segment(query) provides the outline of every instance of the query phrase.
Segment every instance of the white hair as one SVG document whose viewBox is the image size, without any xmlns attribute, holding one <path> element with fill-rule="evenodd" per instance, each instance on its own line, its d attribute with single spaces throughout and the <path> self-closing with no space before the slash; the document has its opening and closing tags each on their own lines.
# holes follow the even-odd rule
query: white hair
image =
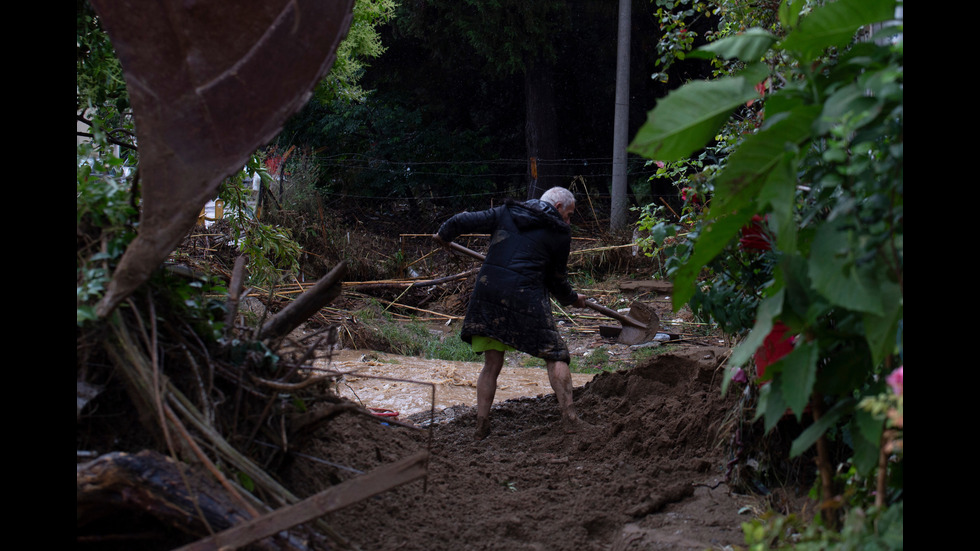
<svg viewBox="0 0 980 551">
<path fill-rule="evenodd" d="M 565 188 L 556 186 L 543 193 L 540 199 L 554 206 L 558 203 L 568 206 L 569 205 L 574 205 L 575 201 L 574 194 Z"/>
</svg>

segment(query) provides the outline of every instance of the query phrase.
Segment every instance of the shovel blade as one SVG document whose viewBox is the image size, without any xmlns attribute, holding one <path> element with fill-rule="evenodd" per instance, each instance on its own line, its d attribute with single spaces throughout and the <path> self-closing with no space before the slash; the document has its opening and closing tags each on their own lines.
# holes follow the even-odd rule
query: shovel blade
<svg viewBox="0 0 980 551">
<path fill-rule="evenodd" d="M 642 302 L 634 301 L 632 305 L 628 316 L 646 325 L 646 329 L 641 328 L 625 324 L 619 336 L 619 342 L 629 345 L 635 345 L 653 341 L 659 329 L 660 321 L 658 316 L 652 307 Z"/>
</svg>

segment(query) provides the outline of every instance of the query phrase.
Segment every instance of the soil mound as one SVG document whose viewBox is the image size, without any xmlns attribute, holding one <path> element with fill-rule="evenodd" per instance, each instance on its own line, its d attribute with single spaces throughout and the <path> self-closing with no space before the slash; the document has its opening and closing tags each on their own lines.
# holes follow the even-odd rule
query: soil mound
<svg viewBox="0 0 980 551">
<path fill-rule="evenodd" d="M 698 348 L 660 356 L 630 370 L 603 374 L 574 392 L 579 415 L 592 426 L 574 435 L 562 432 L 554 394 L 508 401 L 493 407 L 491 437 L 474 442 L 475 412 L 470 408 L 452 412 L 451 420 L 433 425 L 432 432 L 376 422 L 363 416 L 340 416 L 321 430 L 305 454 L 327 460 L 314 462 L 297 455 L 289 472 L 290 486 L 312 493 L 425 448 L 431 451 L 428 478 L 390 491 L 330 516 L 327 520 L 354 547 L 366 550 L 451 550 L 468 549 L 505 550 L 708 549 L 743 543 L 738 508 L 747 501 L 731 494 L 724 482 L 727 443 L 724 430 L 734 399 L 720 397 L 720 365 L 726 349 Z"/>
</svg>

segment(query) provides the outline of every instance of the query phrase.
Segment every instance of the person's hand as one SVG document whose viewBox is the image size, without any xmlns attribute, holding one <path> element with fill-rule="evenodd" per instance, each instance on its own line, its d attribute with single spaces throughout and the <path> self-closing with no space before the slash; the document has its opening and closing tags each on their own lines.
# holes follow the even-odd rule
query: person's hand
<svg viewBox="0 0 980 551">
<path fill-rule="evenodd" d="M 585 295 L 579 294 L 577 292 L 577 298 L 573 305 L 578 308 L 586 308 L 586 304 L 587 298 Z"/>
<path fill-rule="evenodd" d="M 443 247 L 448 249 L 449 247 L 449 243 L 442 239 L 440 235 L 438 233 L 434 233 L 432 236 L 433 240 L 438 244 Z"/>
</svg>

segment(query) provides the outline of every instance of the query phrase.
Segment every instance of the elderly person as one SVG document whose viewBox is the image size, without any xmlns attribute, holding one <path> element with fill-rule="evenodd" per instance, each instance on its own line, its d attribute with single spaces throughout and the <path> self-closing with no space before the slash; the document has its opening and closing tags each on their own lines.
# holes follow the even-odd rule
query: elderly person
<svg viewBox="0 0 980 551">
<path fill-rule="evenodd" d="M 585 306 L 585 296 L 575 293 L 567 279 L 567 267 L 571 238 L 569 218 L 575 207 L 574 195 L 565 188 L 555 187 L 545 192 L 540 199 L 523 202 L 509 201 L 505 204 L 488 210 L 457 214 L 444 223 L 433 237 L 444 246 L 463 233 L 488 233 L 492 235 L 490 246 L 476 282 L 461 332 L 461 338 L 472 345 L 475 351 L 484 354 L 485 363 L 477 382 L 477 424 L 475 437 L 483 440 L 490 432 L 489 414 L 506 351 L 515 349 L 545 360 L 550 382 L 556 394 L 566 432 L 573 432 L 584 424 L 578 419 L 572 400 L 572 381 L 568 363 L 570 359 L 568 348 L 558 332 L 551 312 L 550 295 L 563 305 Z"/>
</svg>

